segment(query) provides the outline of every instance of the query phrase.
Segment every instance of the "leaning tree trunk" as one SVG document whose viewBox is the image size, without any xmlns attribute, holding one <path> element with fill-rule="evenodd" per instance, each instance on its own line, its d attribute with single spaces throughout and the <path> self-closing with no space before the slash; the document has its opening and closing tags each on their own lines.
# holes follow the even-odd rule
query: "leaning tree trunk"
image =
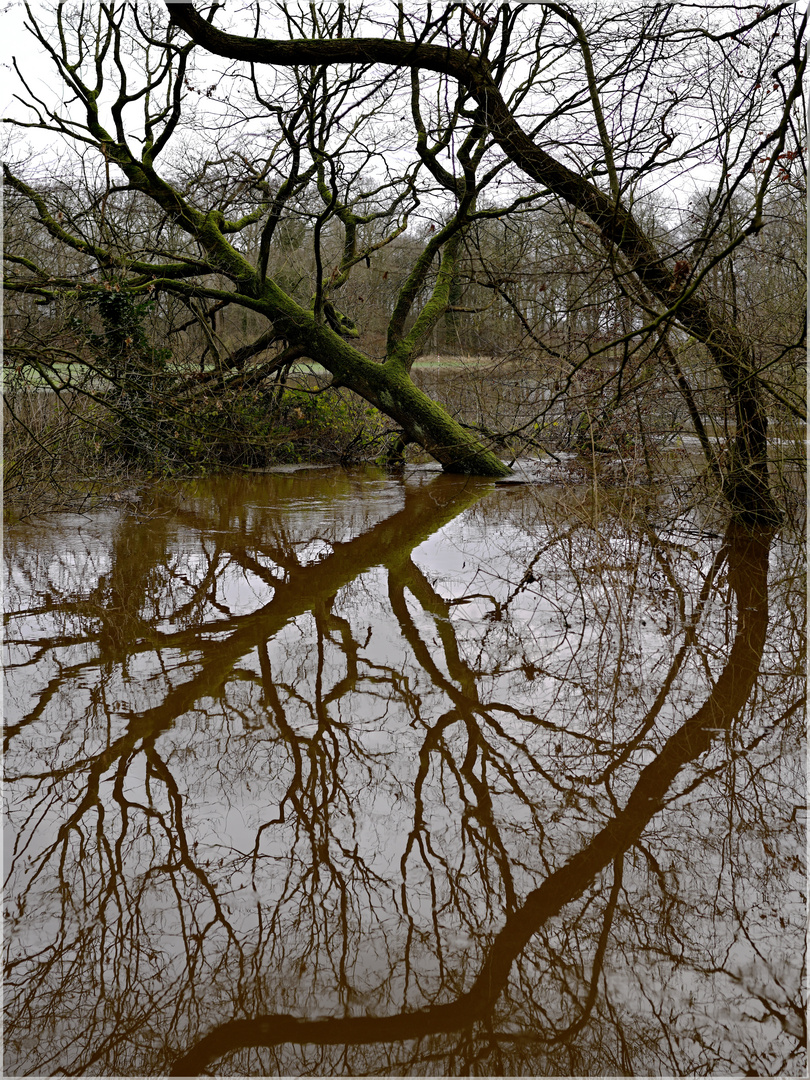
<svg viewBox="0 0 810 1080">
<path fill-rule="evenodd" d="M 310 356 L 327 369 L 333 376 L 335 386 L 343 385 L 358 394 L 400 425 L 408 441 L 418 444 L 440 463 L 446 472 L 496 477 L 508 476 L 511 470 L 505 463 L 452 417 L 443 406 L 433 400 L 413 382 L 405 364 L 394 358 L 382 363 L 374 363 L 324 325 L 313 325 L 303 336 Z"/>
<path fill-rule="evenodd" d="M 104 148 L 105 156 L 123 170 L 133 190 L 138 190 L 162 207 L 175 222 L 202 247 L 210 264 L 234 283 L 236 292 L 220 294 L 211 288 L 205 294 L 245 306 L 272 321 L 274 338 L 286 340 L 292 349 L 300 349 L 332 374 L 335 386 L 344 386 L 360 395 L 401 426 L 408 440 L 424 448 L 447 472 L 495 477 L 510 475 L 510 468 L 478 439 L 449 415 L 448 411 L 418 388 L 409 377 L 409 357 L 396 354 L 383 363 L 375 362 L 356 349 L 312 311 L 301 307 L 271 279 L 263 279 L 259 271 L 228 240 L 229 225 L 221 211 L 202 212 L 192 207 L 174 187 L 163 179 L 148 162 L 136 160 L 125 143 L 113 139 L 90 111 L 87 126 Z M 49 213 L 43 199 L 4 167 L 9 182 L 34 203 L 47 230 L 64 243 L 66 232 Z M 148 286 L 194 296 L 194 288 L 173 277 L 154 276 Z"/>
</svg>

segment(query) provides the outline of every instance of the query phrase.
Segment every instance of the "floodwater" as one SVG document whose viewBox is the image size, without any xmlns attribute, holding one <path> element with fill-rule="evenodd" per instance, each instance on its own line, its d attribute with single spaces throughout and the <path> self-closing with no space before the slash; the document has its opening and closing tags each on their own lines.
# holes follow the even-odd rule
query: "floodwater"
<svg viewBox="0 0 810 1080">
<path fill-rule="evenodd" d="M 805 600 L 803 539 L 703 524 L 650 491 L 599 499 L 550 473 L 515 486 L 416 469 L 396 477 L 372 470 L 314 469 L 187 482 L 132 510 L 58 516 L 10 528 L 6 538 L 5 845 L 5 1075 L 796 1075 L 806 1074 L 802 970 L 805 933 Z"/>
</svg>

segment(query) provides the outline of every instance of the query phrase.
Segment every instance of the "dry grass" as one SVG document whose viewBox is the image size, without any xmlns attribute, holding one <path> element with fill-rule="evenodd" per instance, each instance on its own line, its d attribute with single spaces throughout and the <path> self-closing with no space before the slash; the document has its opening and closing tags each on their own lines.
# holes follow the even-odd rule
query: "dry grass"
<svg viewBox="0 0 810 1080">
<path fill-rule="evenodd" d="M 105 424 L 98 405 L 79 394 L 70 393 L 58 395 L 28 387 L 6 388 L 4 392 L 3 419 L 3 502 L 5 519 L 13 521 L 60 510 L 83 510 L 110 499 L 139 477 L 123 463 L 101 462 L 98 450 L 98 436 Z"/>
</svg>

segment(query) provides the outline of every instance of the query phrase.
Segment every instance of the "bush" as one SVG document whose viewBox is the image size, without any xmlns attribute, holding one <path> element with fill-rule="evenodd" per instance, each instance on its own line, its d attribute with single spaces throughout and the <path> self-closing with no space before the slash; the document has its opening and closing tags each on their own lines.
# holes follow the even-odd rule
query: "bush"
<svg viewBox="0 0 810 1080">
<path fill-rule="evenodd" d="M 349 464 L 374 459 L 382 450 L 383 439 L 388 429 L 385 419 L 375 408 L 353 394 L 345 394 L 339 390 L 316 393 L 291 388 L 285 392 L 281 401 L 280 418 L 290 434 L 289 446 L 295 460 L 334 462 Z"/>
<path fill-rule="evenodd" d="M 116 414 L 114 422 L 100 438 L 101 455 L 138 465 L 152 475 L 169 475 L 187 472 L 210 472 L 232 468 L 261 468 L 277 463 L 318 462 L 347 464 L 371 459 L 380 452 L 385 423 L 378 411 L 356 397 L 330 391 L 317 394 L 303 389 L 272 390 L 239 390 L 185 400 L 167 398 L 155 391 L 150 394 L 120 395 L 115 399 Z"/>
</svg>

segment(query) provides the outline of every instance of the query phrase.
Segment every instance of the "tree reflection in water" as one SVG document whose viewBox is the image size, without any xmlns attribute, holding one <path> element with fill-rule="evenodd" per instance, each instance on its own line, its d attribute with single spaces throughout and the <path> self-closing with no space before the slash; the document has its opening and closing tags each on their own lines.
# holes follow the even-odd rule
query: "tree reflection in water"
<svg viewBox="0 0 810 1080">
<path fill-rule="evenodd" d="M 413 472 L 399 481 L 371 473 L 315 472 L 201 483 L 142 521 L 115 515 L 60 519 L 43 532 L 19 525 L 7 538 L 6 844 L 6 1074 L 188 1075 L 519 1074 L 803 1074 L 806 1037 L 802 1002 L 804 605 L 801 543 L 731 527 L 721 539 L 658 511 L 588 515 L 570 493 Z"/>
</svg>

